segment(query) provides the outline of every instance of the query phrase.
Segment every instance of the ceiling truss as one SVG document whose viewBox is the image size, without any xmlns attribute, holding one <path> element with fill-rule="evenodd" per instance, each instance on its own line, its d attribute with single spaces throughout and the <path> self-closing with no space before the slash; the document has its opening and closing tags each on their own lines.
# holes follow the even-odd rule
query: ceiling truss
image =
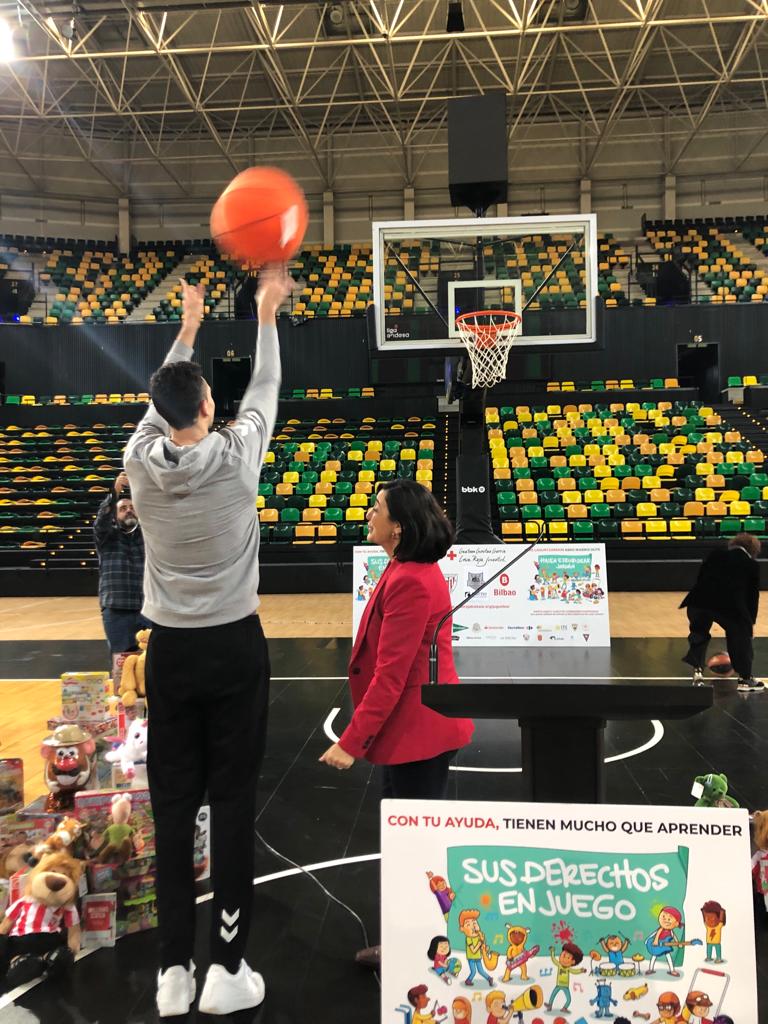
<svg viewBox="0 0 768 1024">
<path fill-rule="evenodd" d="M 766 119 L 768 111 L 768 0 L 586 0 L 586 16 L 580 21 L 564 21 L 565 6 L 555 0 L 463 0 L 465 32 L 446 32 L 446 0 L 347 0 L 341 3 L 262 3 L 252 0 L 94 0 L 80 4 L 71 29 L 72 7 L 64 0 L 0 0 L 0 13 L 13 20 L 22 51 L 14 63 L 0 67 L 0 148 L 34 189 L 43 190 L 39 177 L 39 139 L 54 151 L 60 139 L 65 160 L 84 162 L 116 195 L 132 194 L 138 169 L 152 162 L 162 171 L 169 195 L 183 198 L 195 193 L 189 172 L 190 159 L 221 163 L 233 173 L 252 163 L 254 146 L 273 143 L 282 154 L 291 145 L 324 188 L 334 188 L 337 161 L 364 133 L 398 171 L 404 185 L 413 184 L 435 146 L 443 144 L 448 99 L 500 89 L 507 95 L 510 145 L 566 134 L 581 139 L 579 175 L 589 176 L 628 118 L 640 122 L 648 139 L 663 153 L 666 174 L 680 173 L 696 144 L 723 135 L 722 115 L 735 116 L 733 168 L 768 165 Z"/>
</svg>

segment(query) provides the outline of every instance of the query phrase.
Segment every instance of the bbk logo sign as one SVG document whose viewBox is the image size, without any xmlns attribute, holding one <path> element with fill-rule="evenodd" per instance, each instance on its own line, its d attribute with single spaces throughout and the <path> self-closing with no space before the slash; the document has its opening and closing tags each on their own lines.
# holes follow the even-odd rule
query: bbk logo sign
<svg viewBox="0 0 768 1024">
<path fill-rule="evenodd" d="M 470 494 L 474 493 L 483 494 L 487 491 L 484 485 L 474 486 L 467 486 L 461 485 L 461 494 Z"/>
</svg>

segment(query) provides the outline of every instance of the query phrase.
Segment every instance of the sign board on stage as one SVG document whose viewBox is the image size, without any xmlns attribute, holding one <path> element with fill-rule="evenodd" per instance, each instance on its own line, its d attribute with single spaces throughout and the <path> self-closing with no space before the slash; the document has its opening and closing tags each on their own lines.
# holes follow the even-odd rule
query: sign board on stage
<svg viewBox="0 0 768 1024">
<path fill-rule="evenodd" d="M 714 1020 L 720 1013 L 737 1022 L 758 1021 L 748 813 L 740 809 L 483 802 L 384 800 L 381 807 L 382 853 L 382 1023 L 393 1024 L 557 1020 L 565 1010 L 573 1024 L 599 1019 Z"/>
<path fill-rule="evenodd" d="M 453 642 L 455 647 L 606 647 L 611 646 L 606 575 L 605 548 L 603 544 L 539 544 L 459 611 L 453 618 Z M 515 549 L 505 545 L 455 545 L 439 564 L 448 583 L 452 602 L 455 606 L 514 557 Z M 354 548 L 353 567 L 353 637 L 357 632 L 362 614 L 388 561 L 382 548 L 364 545 Z"/>
</svg>

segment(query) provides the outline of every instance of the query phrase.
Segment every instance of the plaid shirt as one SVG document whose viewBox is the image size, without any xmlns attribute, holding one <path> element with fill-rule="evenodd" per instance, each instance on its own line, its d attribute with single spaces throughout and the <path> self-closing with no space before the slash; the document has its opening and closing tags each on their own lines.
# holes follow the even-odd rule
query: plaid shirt
<svg viewBox="0 0 768 1024">
<path fill-rule="evenodd" d="M 100 607 L 128 610 L 140 610 L 143 604 L 143 583 L 145 554 L 143 534 L 139 525 L 131 532 L 124 531 L 118 524 L 115 517 L 115 492 L 112 489 L 99 507 L 94 524 L 94 533 L 99 559 L 99 597 Z"/>
</svg>

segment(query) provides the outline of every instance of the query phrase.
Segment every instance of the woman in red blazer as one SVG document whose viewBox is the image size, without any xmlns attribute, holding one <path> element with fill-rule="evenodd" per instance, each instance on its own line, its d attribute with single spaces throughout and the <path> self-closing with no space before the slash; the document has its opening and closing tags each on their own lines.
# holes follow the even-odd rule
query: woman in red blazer
<svg viewBox="0 0 768 1024">
<path fill-rule="evenodd" d="M 458 749 L 469 743 L 474 728 L 471 720 L 445 717 L 421 704 L 421 686 L 429 680 L 428 657 L 434 629 L 451 606 L 448 587 L 437 561 L 445 555 L 453 540 L 453 528 L 430 491 L 414 481 L 403 479 L 382 484 L 368 515 L 368 541 L 384 548 L 390 560 L 366 606 L 349 662 L 350 689 L 355 710 L 351 721 L 338 742 L 332 745 L 319 760 L 338 769 L 349 769 L 359 757 L 383 767 L 383 797 L 441 799 L 446 796 L 449 766 Z M 450 623 L 446 623 L 439 637 L 439 660 L 442 684 L 459 682 L 453 660 Z"/>
</svg>

